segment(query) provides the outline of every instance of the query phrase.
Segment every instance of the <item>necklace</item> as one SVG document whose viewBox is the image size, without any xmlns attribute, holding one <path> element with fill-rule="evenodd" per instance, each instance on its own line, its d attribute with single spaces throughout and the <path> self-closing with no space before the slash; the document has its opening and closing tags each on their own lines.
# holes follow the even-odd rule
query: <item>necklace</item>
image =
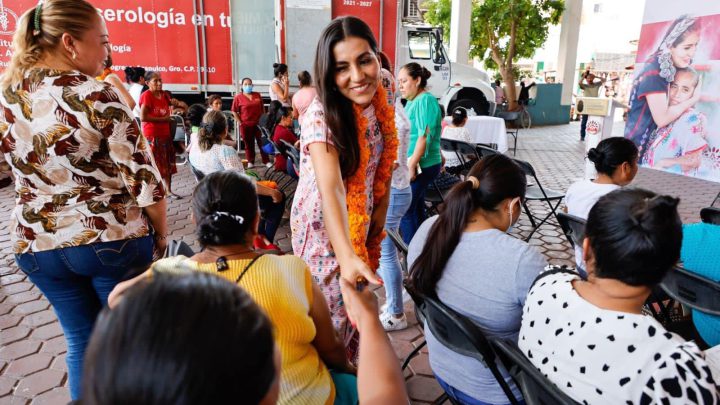
<svg viewBox="0 0 720 405">
<path fill-rule="evenodd" d="M 203 253 L 212 255 L 216 258 L 215 262 L 217 271 L 221 272 L 229 269 L 228 259 L 229 257 L 242 255 L 250 253 L 256 253 L 253 249 L 246 248 L 242 250 L 238 251 L 232 251 L 232 249 L 227 253 L 219 253 L 215 252 L 213 248 L 209 248 Z"/>
</svg>

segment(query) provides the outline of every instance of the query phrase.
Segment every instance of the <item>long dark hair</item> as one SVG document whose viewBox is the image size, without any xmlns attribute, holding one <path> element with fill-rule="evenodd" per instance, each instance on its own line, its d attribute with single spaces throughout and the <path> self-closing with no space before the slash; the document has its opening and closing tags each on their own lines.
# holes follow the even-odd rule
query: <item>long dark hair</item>
<svg viewBox="0 0 720 405">
<path fill-rule="evenodd" d="M 590 161 L 594 163 L 595 168 L 598 173 L 605 174 L 612 177 L 618 167 L 625 163 L 632 163 L 637 161 L 639 154 L 638 149 L 634 142 L 626 138 L 620 137 L 611 137 L 603 140 L 594 148 L 589 149 L 587 156 Z"/>
<path fill-rule="evenodd" d="M 193 192 L 193 214 L 197 223 L 196 232 L 199 243 L 202 247 L 211 246 L 222 246 L 248 242 L 245 237 L 258 214 L 258 201 L 255 187 L 249 179 L 238 171 L 227 170 L 211 173 L 202 179 Z"/>
<path fill-rule="evenodd" d="M 124 71 L 125 73 L 127 83 L 138 83 L 144 76 L 146 72 L 143 67 L 126 67 Z"/>
<path fill-rule="evenodd" d="M 595 263 L 595 275 L 600 278 L 615 279 L 629 285 L 653 287 L 658 284 L 679 260 L 682 241 L 682 223 L 676 210 L 680 200 L 669 196 L 657 195 L 653 192 L 641 189 L 620 189 L 607 194 L 599 199 L 590 211 L 585 229 L 585 236 L 589 239 Z"/>
<path fill-rule="evenodd" d="M 314 67 L 314 75 L 318 96 L 324 110 L 326 124 L 329 130 L 328 135 L 338 150 L 341 172 L 344 178 L 352 176 L 358 168 L 359 162 L 359 143 L 357 137 L 357 126 L 352 101 L 343 96 L 336 88 L 335 79 L 335 70 L 336 62 L 333 50 L 336 44 L 349 37 L 356 37 L 367 41 L 373 53 L 377 54 L 378 50 L 376 41 L 372 32 L 366 23 L 355 17 L 349 16 L 334 19 L 323 31 L 318 42 Z"/>
<path fill-rule="evenodd" d="M 428 83 L 428 79 L 432 76 L 431 72 L 421 65 L 415 62 L 412 62 L 407 64 L 402 67 L 406 72 L 412 79 L 417 80 L 417 78 L 421 78 L 418 88 L 423 90 L 426 89 Z"/>
<path fill-rule="evenodd" d="M 274 63 L 273 65 L 274 77 L 278 77 L 288 72 L 288 67 L 286 64 L 282 63 Z"/>
<path fill-rule="evenodd" d="M 192 271 L 185 274 L 159 273 L 151 281 L 145 280 L 133 286 L 115 309 L 102 311 L 94 328 L 85 359 L 85 374 L 82 405 L 127 404 L 214 404 L 231 402 L 247 404 L 256 404 L 266 397 L 279 372 L 274 365 L 274 345 L 271 322 L 247 293 L 236 285 L 213 274 Z"/>
<path fill-rule="evenodd" d="M 293 111 L 289 108 L 281 105 L 281 106 L 274 110 L 272 115 L 269 115 L 266 123 L 267 123 L 266 127 L 270 136 L 272 137 L 274 133 L 275 129 L 282 119 L 282 118 L 290 116 Z"/>
<path fill-rule="evenodd" d="M 413 290 L 430 297 L 437 297 L 436 286 L 442 275 L 445 267 L 460 239 L 470 217 L 476 209 L 480 208 L 486 211 L 495 211 L 499 203 L 508 198 L 524 198 L 526 190 L 526 177 L 521 168 L 509 158 L 503 155 L 492 155 L 482 159 L 472 167 L 468 175 L 479 179 L 479 189 L 474 189 L 471 181 L 460 182 L 453 187 L 445 199 L 445 208 L 440 214 L 430 230 L 422 252 L 412 266 L 410 272 L 410 285 Z"/>
</svg>

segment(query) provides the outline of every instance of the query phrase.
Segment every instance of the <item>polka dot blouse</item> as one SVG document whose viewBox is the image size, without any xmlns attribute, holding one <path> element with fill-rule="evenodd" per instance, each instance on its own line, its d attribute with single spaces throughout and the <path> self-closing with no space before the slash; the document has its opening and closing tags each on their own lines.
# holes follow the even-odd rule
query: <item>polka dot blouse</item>
<svg viewBox="0 0 720 405">
<path fill-rule="evenodd" d="M 532 286 L 524 307 L 519 342 L 520 349 L 547 378 L 582 404 L 719 404 L 718 389 L 702 353 L 696 345 L 666 331 L 661 324 L 649 316 L 614 311 L 598 308 L 578 295 L 570 282 L 580 277 L 575 273 L 563 269 L 544 273 Z"/>
</svg>

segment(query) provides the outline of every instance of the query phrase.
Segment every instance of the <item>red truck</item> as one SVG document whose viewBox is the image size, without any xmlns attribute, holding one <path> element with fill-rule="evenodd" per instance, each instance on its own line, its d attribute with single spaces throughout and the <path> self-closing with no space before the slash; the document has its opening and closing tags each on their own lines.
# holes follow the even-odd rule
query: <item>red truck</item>
<svg viewBox="0 0 720 405">
<path fill-rule="evenodd" d="M 431 92 L 451 111 L 455 104 L 473 108 L 479 113 L 493 113 L 495 108 L 493 91 L 486 73 L 469 67 L 450 63 L 443 45 L 441 29 L 421 24 L 416 0 L 97 0 L 91 0 L 106 21 L 112 44 L 114 67 L 122 78 L 124 66 L 139 66 L 162 73 L 166 90 L 196 98 L 205 98 L 209 92 L 227 96 L 237 93 L 242 77 L 252 77 L 259 92 L 266 91 L 272 76 L 272 64 L 279 61 L 289 64 L 291 83 L 295 81 L 297 71 L 307 70 L 311 72 L 317 40 L 322 30 L 333 17 L 353 14 L 367 22 L 375 34 L 381 48 L 397 67 L 414 60 L 434 72 L 430 82 Z M 0 0 L 0 68 L 6 67 L 12 53 L 11 42 L 15 27 L 22 13 L 37 5 L 37 0 Z"/>
</svg>

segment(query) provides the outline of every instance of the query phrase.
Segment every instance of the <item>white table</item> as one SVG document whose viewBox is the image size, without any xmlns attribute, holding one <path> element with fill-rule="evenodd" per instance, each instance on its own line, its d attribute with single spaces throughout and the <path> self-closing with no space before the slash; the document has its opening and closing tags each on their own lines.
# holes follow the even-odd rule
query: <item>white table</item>
<svg viewBox="0 0 720 405">
<path fill-rule="evenodd" d="M 497 145 L 497 150 L 504 154 L 508 149 L 507 135 L 505 122 L 502 118 L 486 116 L 469 116 L 465 126 L 468 130 L 471 136 L 472 143 L 493 144 Z M 443 124 L 450 124 L 453 118 L 449 116 L 444 118 Z"/>
</svg>

